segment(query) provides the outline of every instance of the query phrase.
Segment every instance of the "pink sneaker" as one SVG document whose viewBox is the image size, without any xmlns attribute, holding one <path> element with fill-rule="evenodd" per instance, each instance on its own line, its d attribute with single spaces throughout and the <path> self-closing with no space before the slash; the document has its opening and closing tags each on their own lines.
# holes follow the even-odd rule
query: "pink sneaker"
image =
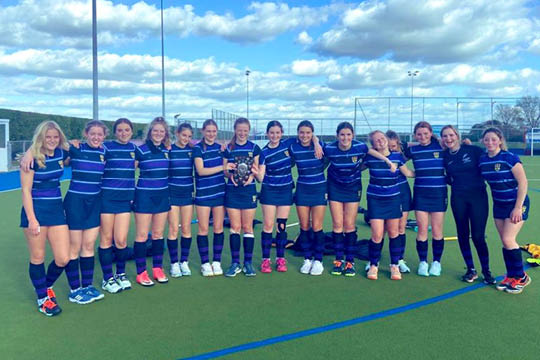
<svg viewBox="0 0 540 360">
<path fill-rule="evenodd" d="M 162 268 L 161 268 L 156 267 L 152 269 L 153 275 L 153 277 L 157 282 L 162 283 L 167 283 L 168 281 L 168 279 L 164 273 Z"/>
<path fill-rule="evenodd" d="M 287 270 L 287 263 L 285 258 L 278 258 L 276 259 L 277 271 L 280 272 L 286 272 Z"/>
<path fill-rule="evenodd" d="M 271 263 L 270 259 L 263 259 L 261 266 L 261 272 L 264 273 L 270 273 L 272 272 Z"/>
</svg>

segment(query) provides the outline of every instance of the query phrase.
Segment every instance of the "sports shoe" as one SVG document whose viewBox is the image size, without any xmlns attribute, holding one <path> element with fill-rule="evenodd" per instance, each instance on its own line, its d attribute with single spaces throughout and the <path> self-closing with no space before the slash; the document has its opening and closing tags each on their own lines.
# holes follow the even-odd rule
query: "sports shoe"
<svg viewBox="0 0 540 360">
<path fill-rule="evenodd" d="M 411 271 L 409 267 L 407 266 L 406 262 L 402 259 L 400 259 L 398 263 L 399 271 L 402 273 L 410 273 Z"/>
<path fill-rule="evenodd" d="M 371 280 L 377 280 L 378 278 L 378 267 L 374 265 L 371 265 L 367 273 L 367 278 Z"/>
<path fill-rule="evenodd" d="M 478 275 L 475 269 L 468 269 L 466 273 L 461 277 L 462 281 L 469 283 L 471 283 L 478 278 Z"/>
<path fill-rule="evenodd" d="M 496 289 L 500 291 L 504 291 L 507 287 L 511 283 L 513 279 L 507 276 L 505 276 L 503 280 L 497 284 L 496 285 Z"/>
<path fill-rule="evenodd" d="M 165 274 L 164 273 L 162 268 L 158 267 L 154 267 L 153 269 L 152 267 L 153 277 L 158 283 L 166 283 L 169 281 Z"/>
<path fill-rule="evenodd" d="M 427 277 L 429 276 L 428 267 L 428 263 L 425 261 L 421 261 L 418 266 L 418 270 L 417 273 L 419 276 L 423 276 Z"/>
<path fill-rule="evenodd" d="M 80 289 L 72 290 L 68 296 L 68 300 L 73 303 L 76 303 L 82 305 L 88 304 L 93 302 L 94 300 L 90 295 L 83 291 L 82 292 L 82 288 L 78 288 Z"/>
<path fill-rule="evenodd" d="M 234 277 L 243 270 L 241 268 L 239 263 L 235 262 L 233 262 L 228 269 L 225 274 L 226 277 Z"/>
<path fill-rule="evenodd" d="M 122 286 L 118 284 L 114 277 L 112 277 L 107 280 L 108 281 L 102 280 L 102 289 L 109 292 L 109 293 L 113 294 L 123 291 Z"/>
<path fill-rule="evenodd" d="M 301 266 L 300 271 L 303 274 L 309 274 L 311 270 L 312 265 L 312 261 L 309 259 L 304 259 L 303 265 Z"/>
<path fill-rule="evenodd" d="M 354 265 L 354 263 L 350 262 L 346 262 L 345 268 L 343 274 L 348 277 L 353 277 L 356 275 L 356 271 Z"/>
<path fill-rule="evenodd" d="M 146 270 L 136 276 L 136 282 L 143 286 L 153 286 L 154 284 L 154 282 L 150 279 Z"/>
<path fill-rule="evenodd" d="M 344 270 L 344 266 L 343 261 L 339 260 L 334 260 L 333 263 L 333 268 L 331 272 L 332 275 L 338 275 L 336 276 L 342 275 Z"/>
<path fill-rule="evenodd" d="M 261 272 L 264 273 L 270 273 L 272 272 L 271 261 L 270 259 L 263 259 L 262 263 L 261 264 Z"/>
<path fill-rule="evenodd" d="M 324 268 L 322 262 L 318 260 L 313 261 L 309 274 L 312 275 L 317 276 L 322 274 L 324 270 Z"/>
<path fill-rule="evenodd" d="M 488 285 L 492 285 L 496 284 L 496 279 L 494 278 L 489 270 L 483 272 L 483 282 Z"/>
<path fill-rule="evenodd" d="M 219 276 L 223 275 L 223 271 L 221 265 L 221 263 L 217 261 L 213 261 L 211 266 L 212 266 L 213 275 L 215 276 Z"/>
<path fill-rule="evenodd" d="M 81 289 L 84 291 L 94 299 L 94 301 L 100 300 L 104 298 L 104 294 L 102 293 L 98 290 L 92 285 L 88 285 L 90 286 Z"/>
<path fill-rule="evenodd" d="M 429 275 L 436 276 L 440 276 L 441 274 L 441 266 L 440 262 L 436 261 L 434 261 L 431 265 L 429 269 Z"/>
<path fill-rule="evenodd" d="M 180 263 L 180 267 L 182 274 L 182 276 L 191 276 L 191 271 L 190 269 L 187 261 L 184 261 Z"/>
<path fill-rule="evenodd" d="M 402 278 L 401 271 L 399 267 L 399 263 L 398 265 L 392 264 L 394 265 L 390 265 L 390 271 L 391 275 L 390 276 L 391 280 L 401 280 Z"/>
<path fill-rule="evenodd" d="M 364 268 L 365 272 L 368 272 L 371 266 L 370 262 L 367 262 Z"/>
<path fill-rule="evenodd" d="M 285 258 L 277 258 L 276 261 L 276 270 L 279 272 L 285 272 L 288 270 L 287 267 L 287 262 Z"/>
<path fill-rule="evenodd" d="M 251 277 L 256 276 L 256 273 L 251 262 L 245 262 L 242 271 L 244 272 L 245 276 Z"/>
<path fill-rule="evenodd" d="M 209 265 L 211 264 L 207 262 L 201 265 L 201 273 L 203 277 L 210 277 L 214 275 L 214 273 L 211 265 Z"/>
<path fill-rule="evenodd" d="M 38 304 L 38 311 L 49 317 L 57 315 L 61 312 L 61 310 L 59 306 L 49 298 L 47 297 L 43 303 L 42 304 Z"/>
<path fill-rule="evenodd" d="M 520 294 L 526 286 L 530 284 L 531 282 L 531 278 L 525 273 L 523 277 L 521 278 L 512 278 L 512 280 L 505 290 L 507 293 L 514 294 Z"/>
<path fill-rule="evenodd" d="M 54 291 L 52 287 L 48 287 L 47 290 L 47 297 L 56 304 L 57 304 L 56 296 Z"/>
<path fill-rule="evenodd" d="M 120 273 L 122 274 L 117 274 L 116 273 L 115 278 L 117 282 L 122 288 L 124 290 L 126 290 L 131 289 L 132 285 L 125 273 Z"/>
<path fill-rule="evenodd" d="M 180 268 L 180 264 L 177 262 L 172 264 L 171 265 L 170 274 L 172 278 L 177 278 L 182 276 L 182 273 Z"/>
</svg>

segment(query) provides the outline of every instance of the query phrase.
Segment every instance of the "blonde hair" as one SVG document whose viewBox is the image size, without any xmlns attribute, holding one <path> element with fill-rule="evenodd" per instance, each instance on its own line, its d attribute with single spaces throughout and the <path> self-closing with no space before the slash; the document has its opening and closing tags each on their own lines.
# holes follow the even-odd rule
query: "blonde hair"
<svg viewBox="0 0 540 360">
<path fill-rule="evenodd" d="M 443 127 L 440 132 L 441 140 L 443 136 L 443 132 L 448 129 L 451 129 L 456 135 L 458 139 L 458 143 L 461 143 L 461 136 L 457 128 L 452 125 L 447 125 Z M 444 142 L 445 141 L 441 141 L 440 144 L 443 149 L 447 149 L 447 147 Z"/>
<path fill-rule="evenodd" d="M 371 131 L 368 135 L 369 140 L 372 146 L 374 146 L 373 140 L 373 136 L 378 133 L 382 134 L 388 141 L 388 137 L 383 131 L 377 130 L 373 130 L 375 131 Z"/>
<path fill-rule="evenodd" d="M 488 133 L 493 133 L 499 138 L 501 142 L 500 146 L 501 150 L 507 151 L 508 150 L 505 138 L 501 130 L 497 128 L 493 127 L 492 127 L 485 129 L 482 134 L 482 141 Z"/>
<path fill-rule="evenodd" d="M 37 163 L 39 168 L 45 168 L 46 165 L 45 160 L 45 154 L 44 143 L 47 131 L 52 130 L 56 130 L 59 135 L 59 142 L 58 147 L 68 151 L 68 143 L 66 138 L 63 132 L 57 123 L 53 121 L 46 121 L 39 124 L 36 128 L 33 135 L 32 144 L 30 148 L 31 153 Z"/>
<path fill-rule="evenodd" d="M 165 130 L 165 137 L 162 141 L 163 145 L 168 148 L 169 147 L 171 143 L 170 138 L 170 133 L 168 124 L 163 117 L 155 117 L 152 122 L 148 125 L 145 141 L 151 141 L 151 133 L 154 126 L 158 125 L 158 124 L 163 126 Z"/>
</svg>

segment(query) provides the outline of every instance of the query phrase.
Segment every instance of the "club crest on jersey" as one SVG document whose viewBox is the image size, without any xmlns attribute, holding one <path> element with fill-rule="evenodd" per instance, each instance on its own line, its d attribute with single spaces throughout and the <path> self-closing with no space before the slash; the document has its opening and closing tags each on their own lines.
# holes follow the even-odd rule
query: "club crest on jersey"
<svg viewBox="0 0 540 360">
<path fill-rule="evenodd" d="M 351 158 L 353 163 L 356 163 L 358 159 L 358 157 L 356 156 L 354 156 Z"/>
<path fill-rule="evenodd" d="M 63 168 L 64 166 L 63 160 L 59 160 L 58 162 L 60 167 Z"/>
<path fill-rule="evenodd" d="M 494 166 L 494 170 L 496 171 L 500 171 L 501 165 L 500 163 L 496 163 Z"/>
<path fill-rule="evenodd" d="M 189 155 L 187 156 L 191 158 L 192 156 L 192 152 L 191 151 L 187 153 Z"/>
<path fill-rule="evenodd" d="M 286 157 L 290 157 L 289 152 L 288 150 L 285 150 L 284 153 Z"/>
<path fill-rule="evenodd" d="M 253 195 L 252 198 L 252 202 L 256 202 L 257 200 L 257 195 Z"/>
<path fill-rule="evenodd" d="M 248 152 L 248 156 L 251 157 L 253 157 L 253 152 L 249 151 L 251 152 Z"/>
<path fill-rule="evenodd" d="M 135 152 L 130 152 L 130 156 L 134 159 L 135 159 Z"/>
<path fill-rule="evenodd" d="M 104 155 L 100 154 L 100 161 L 103 162 L 105 161 Z"/>
<path fill-rule="evenodd" d="M 527 206 L 522 206 L 522 214 L 525 214 L 527 210 Z"/>
<path fill-rule="evenodd" d="M 434 158 L 439 158 L 439 152 L 434 152 L 433 154 Z"/>
</svg>

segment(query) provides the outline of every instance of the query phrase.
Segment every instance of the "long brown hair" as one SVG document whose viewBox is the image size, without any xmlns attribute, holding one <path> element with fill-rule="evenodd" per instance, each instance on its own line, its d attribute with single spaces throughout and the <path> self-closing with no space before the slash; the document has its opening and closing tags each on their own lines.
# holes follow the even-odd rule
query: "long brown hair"
<svg viewBox="0 0 540 360">
<path fill-rule="evenodd" d="M 216 122 L 212 119 L 208 119 L 204 121 L 202 126 L 202 130 L 205 130 L 206 127 L 212 125 L 216 127 L 216 130 L 218 130 L 218 126 Z M 203 135 L 203 139 L 201 140 L 204 152 L 208 148 Z"/>
<path fill-rule="evenodd" d="M 159 124 L 163 126 L 165 130 L 165 137 L 162 141 L 162 143 L 167 149 L 170 145 L 170 133 L 168 124 L 163 117 L 157 117 L 153 119 L 153 120 L 148 126 L 146 136 L 144 140 L 146 141 L 150 140 L 151 142 L 151 132 L 154 126 Z"/>
<path fill-rule="evenodd" d="M 507 147 L 506 141 L 504 135 L 500 129 L 494 127 L 490 127 L 485 129 L 482 134 L 482 139 L 489 133 L 493 133 L 500 139 L 501 143 L 500 147 L 501 149 L 502 150 L 507 151 L 508 148 Z"/>
<path fill-rule="evenodd" d="M 239 117 L 241 118 L 237 118 L 233 127 L 235 131 L 237 127 L 237 126 L 241 124 L 247 124 L 250 130 L 251 128 L 250 123 L 248 119 L 247 118 Z M 235 146 L 236 140 L 236 132 L 229 143 L 229 148 L 232 152 L 233 151 Z"/>
</svg>

